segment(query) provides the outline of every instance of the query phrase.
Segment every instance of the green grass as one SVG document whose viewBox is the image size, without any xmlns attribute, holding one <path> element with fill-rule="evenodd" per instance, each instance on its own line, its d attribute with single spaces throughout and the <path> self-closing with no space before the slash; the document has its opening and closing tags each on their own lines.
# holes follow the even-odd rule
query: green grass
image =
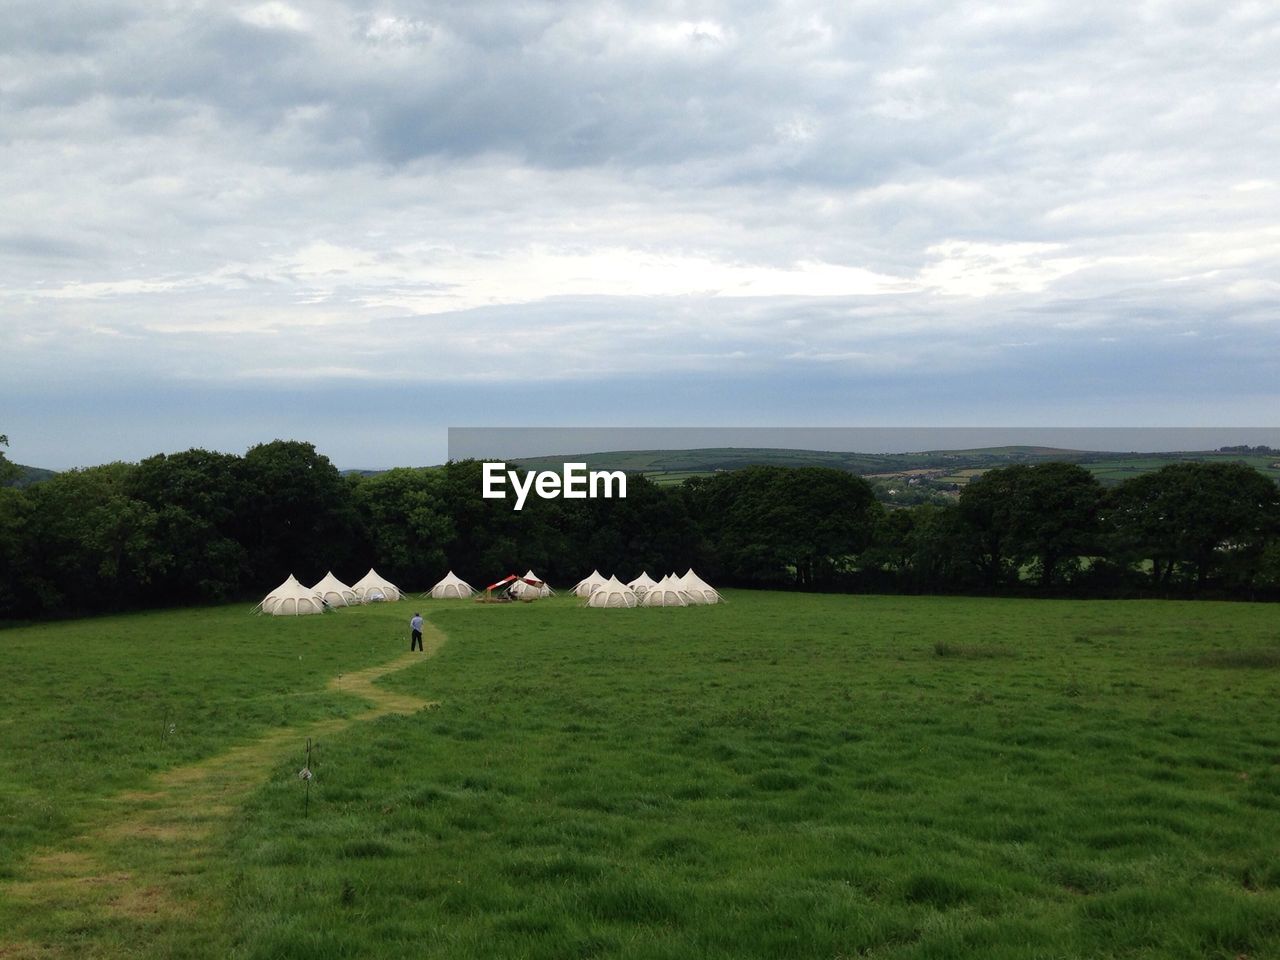
<svg viewBox="0 0 1280 960">
<path fill-rule="evenodd" d="M 826 466 L 862 474 L 877 474 L 925 468 L 950 470 L 965 466 L 986 468 L 1017 462 L 1038 462 L 1053 459 L 1077 460 L 1087 456 L 1091 459 L 1107 455 L 1043 447 L 1008 446 L 982 449 L 882 454 L 794 449 L 737 447 L 664 450 L 631 450 L 526 458 L 519 461 L 527 469 L 559 469 L 564 460 L 584 461 L 590 469 L 619 469 L 634 473 L 644 473 L 654 480 L 663 475 L 687 477 L 756 465 L 799 466 Z"/>
<path fill-rule="evenodd" d="M 256 795 L 226 842 L 228 917 L 240 957 L 1195 957 L 1280 956 L 1280 680 L 1276 607 L 1257 605 L 879 598 L 736 593 L 726 607 L 599 612 L 562 600 L 510 606 L 436 605 L 431 616 L 451 639 L 431 664 L 387 679 L 393 687 L 441 701 L 438 710 L 357 727 L 326 743 L 308 820 L 300 819 L 298 785 L 288 764 Z"/>
<path fill-rule="evenodd" d="M 1090 471 L 1106 486 L 1183 461 L 1244 462 L 1280 483 L 1280 455 L 1203 452 L 1174 452 L 1145 455 L 1093 452 L 1036 447 L 1000 447 L 907 454 L 868 454 L 776 449 L 735 448 L 663 451 L 628 451 L 578 455 L 593 468 L 621 469 L 643 474 L 659 485 L 677 485 L 692 477 L 759 464 L 787 466 L 826 466 L 871 476 L 902 477 L 921 470 L 936 471 L 933 481 L 964 486 L 989 469 L 1016 463 L 1035 463 L 1056 460 L 1077 463 Z M 528 467 L 547 469 L 559 467 L 559 458 L 537 458 L 523 462 Z"/>
<path fill-rule="evenodd" d="M 1081 466 L 1089 470 L 1105 485 L 1117 484 L 1122 481 L 1145 473 L 1152 472 L 1170 464 L 1189 461 L 1227 463 L 1244 462 L 1274 481 L 1280 481 L 1280 456 L 1203 453 L 1174 453 L 1146 457 L 1112 458 L 1082 462 Z"/>
<path fill-rule="evenodd" d="M 271 728 L 350 713 L 360 701 L 323 691 L 325 683 L 338 672 L 386 660 L 403 649 L 404 604 L 338 612 L 321 617 L 281 618 L 254 616 L 248 604 L 106 617 L 0 630 L 0 874 L 0 879 L 11 876 L 17 862 L 35 846 L 53 843 L 92 818 L 96 799 L 144 783 L 150 774 L 203 758 Z"/>
<path fill-rule="evenodd" d="M 659 486 L 676 486 L 694 477 L 711 475 L 711 471 L 670 471 L 647 473 L 643 474 Z"/>
<path fill-rule="evenodd" d="M 116 862 L 109 829 L 91 842 L 103 892 L 81 880 L 15 912 L 5 908 L 5 878 L 24 879 L 26 858 L 117 812 L 101 798 L 273 730 L 356 711 L 351 699 L 323 692 L 328 677 L 402 653 L 408 604 L 376 606 L 297 620 L 252 617 L 243 606 L 114 617 L 0 630 L 0 955 L 9 955 L 4 925 L 22 922 L 14 954 L 69 956 L 483 958 L 644 957 L 1118 958 L 1280 956 L 1280 628 L 1275 605 L 861 597 L 734 592 L 724 607 L 594 611 L 565 598 L 529 604 L 422 603 L 449 640 L 435 657 L 382 683 L 440 704 L 411 716 L 387 716 L 320 739 L 308 817 L 292 755 L 203 840 L 198 871 L 172 877 L 183 907 L 120 913 L 118 898 L 164 888 L 175 863 L 161 847 L 129 846 L 136 860 Z"/>
</svg>

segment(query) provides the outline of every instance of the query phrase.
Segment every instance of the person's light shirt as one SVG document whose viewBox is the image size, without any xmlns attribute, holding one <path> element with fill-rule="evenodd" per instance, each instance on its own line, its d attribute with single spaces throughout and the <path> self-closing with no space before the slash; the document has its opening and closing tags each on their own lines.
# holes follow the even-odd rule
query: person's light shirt
<svg viewBox="0 0 1280 960">
<path fill-rule="evenodd" d="M 423 618 L 420 616 L 414 616 L 411 620 L 410 625 L 412 630 L 421 632 L 423 624 Z"/>
</svg>

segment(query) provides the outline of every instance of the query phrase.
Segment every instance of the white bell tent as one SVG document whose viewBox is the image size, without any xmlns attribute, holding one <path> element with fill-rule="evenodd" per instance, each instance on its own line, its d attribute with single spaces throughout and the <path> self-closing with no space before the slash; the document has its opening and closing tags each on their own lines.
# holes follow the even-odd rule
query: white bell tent
<svg viewBox="0 0 1280 960">
<path fill-rule="evenodd" d="M 607 579 L 602 576 L 597 570 L 593 570 L 591 574 L 582 580 L 573 588 L 572 593 L 580 597 L 589 597 L 594 591 L 607 582 Z"/>
<path fill-rule="evenodd" d="M 545 598 L 553 595 L 554 591 L 531 569 L 524 576 L 524 580 L 518 580 L 513 584 L 511 589 L 513 594 L 521 598 L 528 597 Z M 530 580 L 537 581 L 539 585 L 529 584 Z"/>
<path fill-rule="evenodd" d="M 471 597 L 475 592 L 473 587 L 459 578 L 450 570 L 445 577 L 438 582 L 430 591 L 430 597 L 434 599 L 465 599 Z"/>
<path fill-rule="evenodd" d="M 634 591 L 612 576 L 600 585 L 587 597 L 586 606 L 605 608 L 632 608 L 637 606 L 638 599 Z"/>
<path fill-rule="evenodd" d="M 690 568 L 679 581 L 679 588 L 685 592 L 691 601 L 696 604 L 712 604 L 723 602 L 723 597 L 712 587 L 704 581 Z"/>
<path fill-rule="evenodd" d="M 364 603 L 382 601 L 399 601 L 402 597 L 402 592 L 398 587 L 381 577 L 372 567 L 367 574 L 354 584 L 351 588 L 360 602 Z"/>
<path fill-rule="evenodd" d="M 311 588 L 329 607 L 337 607 L 354 605 L 359 602 L 353 589 L 336 578 L 330 570 L 324 578 Z"/>
<path fill-rule="evenodd" d="M 643 597 L 646 592 L 657 584 L 646 572 L 642 572 L 639 576 L 626 584 L 640 597 Z"/>
<path fill-rule="evenodd" d="M 284 582 L 268 594 L 259 605 L 263 613 L 278 616 L 292 616 L 322 614 L 325 608 L 319 596 L 315 591 L 304 586 L 291 574 Z"/>
<path fill-rule="evenodd" d="M 668 575 L 648 589 L 641 600 L 642 605 L 648 607 L 683 607 L 689 605 L 688 597 L 675 581 Z"/>
</svg>

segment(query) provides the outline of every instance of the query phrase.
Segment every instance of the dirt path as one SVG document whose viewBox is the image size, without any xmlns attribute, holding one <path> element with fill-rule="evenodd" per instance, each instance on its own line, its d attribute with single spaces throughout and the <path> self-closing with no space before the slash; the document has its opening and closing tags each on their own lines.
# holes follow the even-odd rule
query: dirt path
<svg viewBox="0 0 1280 960">
<path fill-rule="evenodd" d="M 149 790 L 124 792 L 104 800 L 91 829 L 53 850 L 41 851 L 27 860 L 14 880 L 0 883 L 0 914 L 18 921 L 0 932 L 0 958 L 98 958 L 224 955 L 226 933 L 208 903 L 218 895 L 208 884 L 215 863 L 217 831 L 230 823 L 239 806 L 290 753 L 302 760 L 304 739 L 326 737 L 355 724 L 390 714 L 410 714 L 436 704 L 376 686 L 374 681 L 435 655 L 446 639 L 431 623 L 424 624 L 424 652 L 407 653 L 387 663 L 331 679 L 328 689 L 361 697 L 371 705 L 356 716 L 279 729 L 203 761 L 158 774 Z"/>
</svg>

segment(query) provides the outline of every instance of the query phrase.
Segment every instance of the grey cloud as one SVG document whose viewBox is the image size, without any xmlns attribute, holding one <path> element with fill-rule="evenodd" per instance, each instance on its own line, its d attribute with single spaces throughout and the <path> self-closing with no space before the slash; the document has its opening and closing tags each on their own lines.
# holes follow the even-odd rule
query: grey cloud
<svg viewBox="0 0 1280 960">
<path fill-rule="evenodd" d="M 1001 395 L 1020 407 L 1053 384 L 1055 409 L 1068 409 L 1072 381 L 1115 400 L 1185 383 L 1183 408 L 1274 392 L 1280 264 L 1276 51 L 1280 49 L 1280 11 L 1251 3 L 844 3 L 756 4 L 440 3 L 154 4 L 14 3 L 0 47 L 0 204 L 0 324 L 22 389 L 66 389 L 69 383 L 232 384 L 304 377 L 307 388 L 419 378 L 450 384 L 597 382 L 612 378 L 737 376 L 771 396 L 815 377 L 830 393 L 800 391 L 816 404 L 869 383 L 898 399 L 960 391 L 956 407 L 991 409 Z M 802 271 L 804 264 L 871 271 L 899 285 L 874 296 L 718 296 L 749 272 Z M 599 252 L 636 268 L 619 281 Z M 297 369 L 279 370 L 285 343 Z"/>
<path fill-rule="evenodd" d="M 38 233 L 0 233 L 0 255 L 34 259 L 38 261 L 80 261 L 98 257 L 104 252 L 99 246 L 81 242 L 67 237 Z"/>
<path fill-rule="evenodd" d="M 44 54 L 82 54 L 95 51 L 112 34 L 128 23 L 131 18 L 129 5 L 102 0 L 91 4 L 75 4 L 71 10 L 66 4 L 52 3 L 47 0 L 12 0 L 5 5 L 5 29 L 0 34 L 0 56 L 21 52 L 37 51 Z"/>
</svg>

